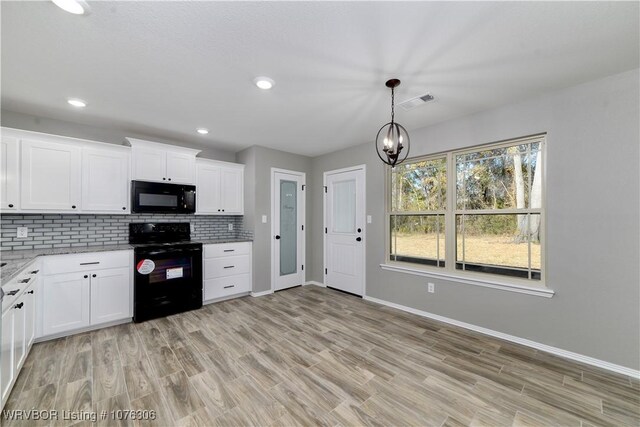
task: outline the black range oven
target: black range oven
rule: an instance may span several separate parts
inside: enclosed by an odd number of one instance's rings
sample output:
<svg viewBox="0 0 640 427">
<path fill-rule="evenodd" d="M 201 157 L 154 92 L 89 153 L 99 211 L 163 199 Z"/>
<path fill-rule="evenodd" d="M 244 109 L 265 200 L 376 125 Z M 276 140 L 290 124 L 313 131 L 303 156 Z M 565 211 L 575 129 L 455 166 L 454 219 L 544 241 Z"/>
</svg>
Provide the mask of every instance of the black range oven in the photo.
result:
<svg viewBox="0 0 640 427">
<path fill-rule="evenodd" d="M 132 212 L 137 213 L 195 213 L 196 207 L 196 187 L 192 185 L 173 184 L 142 181 L 132 181 L 132 187 L 131 191 L 132 199 Z"/>
<path fill-rule="evenodd" d="M 134 321 L 139 322 L 195 309 L 202 307 L 203 282 L 202 277 L 202 244 L 190 242 L 190 223 L 131 223 L 129 240 L 134 246 L 135 261 L 134 268 Z"/>
</svg>

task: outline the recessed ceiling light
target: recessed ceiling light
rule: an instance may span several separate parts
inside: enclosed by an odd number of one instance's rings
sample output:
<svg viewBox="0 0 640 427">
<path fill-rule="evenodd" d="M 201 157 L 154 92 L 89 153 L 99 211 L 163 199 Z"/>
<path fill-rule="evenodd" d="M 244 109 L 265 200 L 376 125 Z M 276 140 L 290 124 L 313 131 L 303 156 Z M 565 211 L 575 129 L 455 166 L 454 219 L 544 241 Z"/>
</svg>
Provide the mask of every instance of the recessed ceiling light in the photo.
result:
<svg viewBox="0 0 640 427">
<path fill-rule="evenodd" d="M 77 15 L 81 15 L 88 14 L 89 10 L 89 6 L 85 1 L 81 0 L 52 0 L 53 3 L 62 9 L 69 13 Z"/>
<path fill-rule="evenodd" d="M 209 132 L 209 130 L 205 128 L 197 128 L 197 130 L 196 130 L 199 134 L 204 135 L 208 134 Z"/>
<path fill-rule="evenodd" d="M 74 98 L 70 98 L 67 100 L 68 104 L 78 108 L 82 108 L 86 107 L 87 103 L 84 101 L 80 99 Z"/>
<path fill-rule="evenodd" d="M 268 77 L 262 76 L 254 79 L 254 82 L 258 88 L 265 90 L 271 89 L 275 84 L 274 80 Z"/>
</svg>

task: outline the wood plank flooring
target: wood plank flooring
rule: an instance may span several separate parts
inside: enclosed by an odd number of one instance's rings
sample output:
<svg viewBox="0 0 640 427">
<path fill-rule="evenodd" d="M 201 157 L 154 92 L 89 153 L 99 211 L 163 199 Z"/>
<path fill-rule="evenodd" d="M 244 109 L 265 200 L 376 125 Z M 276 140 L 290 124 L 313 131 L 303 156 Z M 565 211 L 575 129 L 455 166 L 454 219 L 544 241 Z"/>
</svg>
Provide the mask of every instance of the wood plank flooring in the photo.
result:
<svg viewBox="0 0 640 427">
<path fill-rule="evenodd" d="M 307 285 L 260 298 L 247 297 L 211 305 L 195 311 L 139 324 L 127 324 L 35 345 L 4 409 L 53 409 L 70 411 L 155 410 L 158 417 L 153 422 L 124 420 L 118 425 L 230 426 L 286 426 L 295 425 L 344 426 L 366 425 L 475 426 L 555 426 L 640 425 L 640 383 L 633 379 L 382 306 L 332 290 Z M 73 425 L 71 420 L 23 422 L 3 419 L 3 425 Z M 116 425 L 115 420 L 99 420 L 97 425 Z"/>
</svg>

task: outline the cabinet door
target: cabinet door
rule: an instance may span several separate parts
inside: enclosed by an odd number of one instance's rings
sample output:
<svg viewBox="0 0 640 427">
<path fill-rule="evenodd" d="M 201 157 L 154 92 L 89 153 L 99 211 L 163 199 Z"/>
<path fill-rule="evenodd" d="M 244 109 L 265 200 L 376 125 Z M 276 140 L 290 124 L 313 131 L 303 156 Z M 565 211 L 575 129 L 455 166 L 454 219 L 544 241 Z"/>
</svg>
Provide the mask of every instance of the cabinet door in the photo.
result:
<svg viewBox="0 0 640 427">
<path fill-rule="evenodd" d="M 196 196 L 197 213 L 216 213 L 221 212 L 221 167 L 207 164 L 197 164 L 197 171 Z"/>
<path fill-rule="evenodd" d="M 166 152 L 166 173 L 167 181 L 173 183 L 190 184 L 194 184 L 195 180 L 195 176 L 194 172 L 195 166 L 195 156 L 191 154 L 187 154 L 172 152 Z"/>
<path fill-rule="evenodd" d="M 89 272 L 85 273 L 77 273 L 61 274 L 44 277 L 42 289 L 43 325 L 43 336 L 51 335 L 89 326 L 90 322 L 90 285 Z"/>
<path fill-rule="evenodd" d="M 14 353 L 13 324 L 13 319 L 15 310 L 12 308 L 8 308 L 2 316 L 0 343 L 0 392 L 3 405 L 9 393 L 15 374 L 16 374 L 13 368 L 14 364 L 13 357 Z"/>
<path fill-rule="evenodd" d="M 243 177 L 244 171 L 240 168 L 229 168 L 223 167 L 221 173 L 221 199 L 222 209 L 225 214 L 243 214 Z"/>
<path fill-rule="evenodd" d="M 25 304 L 24 296 L 13 305 L 12 310 L 14 311 L 13 324 L 13 344 L 14 348 L 13 367 L 17 375 L 27 353 L 27 346 L 25 330 L 26 318 L 26 314 L 27 310 Z"/>
<path fill-rule="evenodd" d="M 18 139 L 4 136 L 1 138 L 0 147 L 0 211 L 10 211 L 17 210 L 19 206 L 19 195 L 18 174 L 19 168 L 18 143 Z"/>
<path fill-rule="evenodd" d="M 82 180 L 82 211 L 92 211 L 125 213 L 129 212 L 129 189 L 130 185 L 129 174 L 129 156 L 126 152 L 111 150 L 84 148 L 82 162 L 83 167 Z"/>
<path fill-rule="evenodd" d="M 35 338 L 36 326 L 35 320 L 36 310 L 36 291 L 38 288 L 37 283 L 32 285 L 32 289 L 26 292 L 24 296 L 25 324 L 25 345 L 27 353 L 32 345 Z"/>
<path fill-rule="evenodd" d="M 93 325 L 132 317 L 130 311 L 131 303 L 130 299 L 131 291 L 130 277 L 131 271 L 129 268 L 118 268 L 116 269 L 99 270 L 91 273 L 91 324 Z"/>
<path fill-rule="evenodd" d="M 69 211 L 80 210 L 81 186 L 81 149 L 76 146 L 43 141 L 22 140 L 21 147 L 22 159 L 21 182 L 21 208 L 25 210 L 31 209 L 36 210 L 58 210 Z"/>
<path fill-rule="evenodd" d="M 149 148 L 134 147 L 132 151 L 133 173 L 133 180 L 152 181 L 167 182 L 166 169 L 166 153 L 164 150 Z"/>
</svg>

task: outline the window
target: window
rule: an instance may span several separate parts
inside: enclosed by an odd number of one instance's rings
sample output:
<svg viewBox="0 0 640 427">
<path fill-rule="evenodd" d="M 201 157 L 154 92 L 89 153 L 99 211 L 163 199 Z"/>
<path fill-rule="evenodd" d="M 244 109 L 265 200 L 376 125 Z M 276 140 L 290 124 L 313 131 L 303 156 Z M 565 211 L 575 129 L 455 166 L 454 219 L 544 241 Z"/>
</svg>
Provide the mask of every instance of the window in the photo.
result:
<svg viewBox="0 0 640 427">
<path fill-rule="evenodd" d="M 532 137 L 410 160 L 388 171 L 390 193 L 387 208 L 387 219 L 389 227 L 389 261 L 417 264 L 434 267 L 440 271 L 481 273 L 513 277 L 539 283 L 542 279 L 543 239 L 541 228 L 543 221 L 543 175 L 544 135 Z"/>
</svg>

